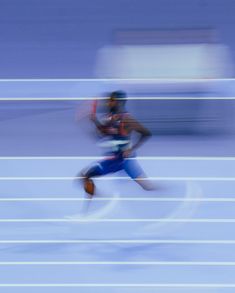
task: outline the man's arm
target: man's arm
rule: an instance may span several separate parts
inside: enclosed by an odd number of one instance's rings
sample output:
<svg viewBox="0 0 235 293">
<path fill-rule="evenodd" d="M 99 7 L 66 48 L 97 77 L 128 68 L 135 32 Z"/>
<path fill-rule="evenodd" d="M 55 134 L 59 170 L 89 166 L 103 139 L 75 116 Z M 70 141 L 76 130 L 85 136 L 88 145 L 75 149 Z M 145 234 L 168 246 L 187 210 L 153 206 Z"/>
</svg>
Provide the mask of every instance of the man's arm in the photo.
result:
<svg viewBox="0 0 235 293">
<path fill-rule="evenodd" d="M 130 116 L 128 116 L 124 121 L 124 122 L 127 126 L 128 127 L 130 132 L 133 131 L 135 131 L 140 134 L 140 135 L 137 141 L 131 148 L 131 149 L 126 152 L 126 155 L 128 155 L 133 151 L 134 151 L 139 147 L 150 137 L 151 137 L 152 133 L 139 122 L 137 120 Z"/>
<path fill-rule="evenodd" d="M 110 126 L 110 122 L 108 121 L 107 121 L 103 124 L 99 122 L 99 121 L 95 116 L 91 116 L 91 120 L 92 120 L 96 127 L 100 132 L 103 135 L 111 135 L 119 133 L 116 131 L 118 131 L 117 129 Z"/>
<path fill-rule="evenodd" d="M 100 120 L 98 120 L 96 115 L 97 109 L 97 103 L 98 103 L 96 99 L 94 102 L 93 100 L 91 112 L 90 119 L 95 125 L 98 130 L 99 130 L 101 134 L 105 134 L 105 126 L 98 121 Z"/>
</svg>

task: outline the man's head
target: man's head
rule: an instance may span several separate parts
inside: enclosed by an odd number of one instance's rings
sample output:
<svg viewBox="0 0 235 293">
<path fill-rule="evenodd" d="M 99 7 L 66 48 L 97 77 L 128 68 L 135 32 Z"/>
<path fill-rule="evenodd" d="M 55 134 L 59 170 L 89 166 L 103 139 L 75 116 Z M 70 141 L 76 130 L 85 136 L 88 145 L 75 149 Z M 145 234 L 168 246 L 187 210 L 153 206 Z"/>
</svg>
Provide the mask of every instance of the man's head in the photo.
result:
<svg viewBox="0 0 235 293">
<path fill-rule="evenodd" d="M 126 102 L 126 99 L 127 97 L 125 92 L 121 91 L 115 91 L 111 93 L 108 100 L 108 106 L 111 112 L 121 112 L 125 109 L 124 108 Z"/>
</svg>

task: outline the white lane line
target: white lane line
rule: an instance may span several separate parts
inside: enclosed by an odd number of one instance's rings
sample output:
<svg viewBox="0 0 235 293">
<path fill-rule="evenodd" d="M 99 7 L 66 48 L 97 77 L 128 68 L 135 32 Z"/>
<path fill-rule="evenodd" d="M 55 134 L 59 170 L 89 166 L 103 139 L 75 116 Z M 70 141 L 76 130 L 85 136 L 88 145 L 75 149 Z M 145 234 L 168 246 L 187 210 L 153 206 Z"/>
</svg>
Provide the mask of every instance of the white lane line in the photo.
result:
<svg viewBox="0 0 235 293">
<path fill-rule="evenodd" d="M 233 245 L 235 244 L 235 240 L 163 240 L 151 240 L 153 239 L 145 240 L 122 240 L 124 239 L 110 240 L 71 240 L 67 239 L 69 240 L 0 240 L 0 244 L 133 244 L 158 244 L 189 245 Z"/>
<path fill-rule="evenodd" d="M 234 81 L 235 79 L 233 78 L 203 78 L 205 79 L 199 78 L 33 78 L 29 79 L 25 78 L 7 79 L 1 78 L 0 82 L 72 82 L 83 81 L 81 82 L 107 81 L 118 82 L 123 81 L 134 82 L 136 81 L 141 82 L 139 81 L 146 82 L 197 82 L 207 82 L 230 81 Z"/>
<path fill-rule="evenodd" d="M 91 97 L 0 97 L 0 101 L 13 101 L 17 102 L 26 101 L 78 101 L 103 100 L 108 99 L 104 97 L 95 97 L 97 98 Z"/>
<path fill-rule="evenodd" d="M 20 265 L 27 266 L 63 266 L 86 265 L 90 266 L 91 265 L 97 266 L 104 265 L 120 265 L 124 266 L 128 265 L 133 266 L 139 265 L 137 266 L 227 266 L 231 267 L 235 266 L 235 262 L 233 261 L 230 262 L 226 261 L 0 261 L 0 266 L 22 266 Z"/>
<path fill-rule="evenodd" d="M 89 217 L 85 218 L 72 219 L 64 218 L 41 218 L 43 219 L 35 218 L 22 218 L 16 219 L 18 218 L 11 219 L 13 218 L 0 219 L 0 223 L 58 223 L 87 223 L 91 222 L 104 223 L 145 223 L 143 222 L 156 223 L 235 223 L 235 218 L 199 218 L 195 219 L 189 218 L 172 218 L 174 219 L 168 218 L 160 218 L 156 219 L 144 218 L 143 219 L 137 218 L 136 219 L 132 218 L 111 218 L 101 219 Z"/>
<path fill-rule="evenodd" d="M 136 202 L 140 201 L 151 202 L 183 202 L 181 201 L 188 202 L 222 202 L 235 203 L 235 198 L 196 198 L 168 197 L 158 197 L 154 198 L 142 197 L 137 198 L 133 197 L 129 198 L 128 197 L 124 198 L 116 197 L 107 197 L 103 198 L 93 198 L 92 201 L 95 202 L 112 201 L 132 201 Z M 77 202 L 90 201 L 90 199 L 88 198 L 65 197 L 52 197 L 48 198 L 40 197 L 31 198 L 27 197 L 22 197 L 24 198 L 0 198 L 0 202 L 27 202 L 46 201 L 51 202 L 49 201 L 55 202 L 53 201 L 64 202 L 69 202 L 73 201 Z"/>
<path fill-rule="evenodd" d="M 19 284 L 0 284 L 0 287 L 65 287 L 63 288 L 76 287 L 80 288 L 89 287 L 87 288 L 96 287 L 106 287 L 111 288 L 111 287 L 142 288 L 196 288 L 235 288 L 235 283 L 116 283 L 118 284 L 112 283 L 63 283 L 51 284 L 53 283 L 45 284 L 34 284 L 36 283 L 26 284 L 21 283 Z"/>
<path fill-rule="evenodd" d="M 147 82 L 151 82 L 155 81 L 164 82 L 172 81 L 179 82 L 192 82 L 192 81 L 196 82 L 200 82 L 205 81 L 203 82 L 222 81 L 231 81 L 235 80 L 235 78 L 2 78 L 1 77 L 0 82 L 31 82 L 41 82 L 45 81 L 54 82 L 62 81 L 66 82 L 77 81 L 129 81 L 133 82 L 136 81 L 141 82 L 139 81 Z"/>
<path fill-rule="evenodd" d="M 139 178 L 139 180 L 146 181 L 150 180 L 169 181 L 235 181 L 235 177 L 148 177 L 144 178 Z M 68 181 L 78 179 L 83 179 L 83 177 L 79 177 L 73 176 L 75 177 L 67 176 L 48 176 L 46 177 L 38 176 L 32 177 L 34 176 L 26 177 L 28 176 L 20 177 L 14 176 L 16 177 L 0 176 L 0 181 L 52 181 Z M 99 177 L 94 179 L 97 180 L 102 181 L 111 180 L 133 180 L 128 177 L 122 176 L 110 176 L 108 177 Z"/>
<path fill-rule="evenodd" d="M 203 156 L 199 157 L 199 156 L 161 156 L 163 157 L 157 156 L 139 156 L 135 158 L 129 158 L 129 160 L 149 160 L 170 161 L 235 161 L 235 155 L 234 157 L 230 156 L 222 156 L 214 157 L 216 156 L 211 157 Z M 0 160 L 98 160 L 103 159 L 106 157 L 104 156 L 2 156 L 1 155 Z"/>
<path fill-rule="evenodd" d="M 108 197 L 104 198 L 93 198 L 92 201 L 97 202 L 102 201 L 100 202 L 113 200 L 114 201 L 132 201 L 136 202 L 140 201 L 153 202 L 179 202 L 183 201 L 194 202 L 231 202 L 235 202 L 235 198 L 179 198 L 169 197 L 163 198 L 165 197 L 159 198 L 160 197 L 154 198 L 119 198 Z M 26 197 L 24 198 L 0 198 L 0 202 L 22 202 L 47 201 L 51 202 L 50 201 L 54 202 L 55 201 L 68 202 L 73 201 L 77 202 L 90 201 L 90 199 L 88 198 L 75 198 L 77 197 L 59 198 L 55 197 L 51 198 L 42 198 L 44 197 L 36 198 L 30 198 Z"/>
<path fill-rule="evenodd" d="M 86 101 L 95 100 L 105 100 L 108 98 L 106 97 L 33 97 L 35 98 L 29 97 L 0 97 L 0 101 L 18 101 L 16 102 L 25 101 L 81 101 L 88 100 Z M 170 96 L 166 97 L 160 97 L 146 96 L 144 97 L 130 97 L 126 99 L 129 100 L 133 100 L 138 101 L 149 100 L 213 100 L 211 101 L 218 100 L 227 100 L 227 101 L 231 100 L 231 101 L 235 100 L 235 97 L 206 97 L 174 97 Z"/>
<path fill-rule="evenodd" d="M 2 156 L 1 158 L 0 156 L 0 160 L 96 160 L 103 159 L 106 157 L 102 156 L 54 156 L 56 157 L 50 156 Z M 235 157 L 234 158 L 235 160 Z"/>
</svg>

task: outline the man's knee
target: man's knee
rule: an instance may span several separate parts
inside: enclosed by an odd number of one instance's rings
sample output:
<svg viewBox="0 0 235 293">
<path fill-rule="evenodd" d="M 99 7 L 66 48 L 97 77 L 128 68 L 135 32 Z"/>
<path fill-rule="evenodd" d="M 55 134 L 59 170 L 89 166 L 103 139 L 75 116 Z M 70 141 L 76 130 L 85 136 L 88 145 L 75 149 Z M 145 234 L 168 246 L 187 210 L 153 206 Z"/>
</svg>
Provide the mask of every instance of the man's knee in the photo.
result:
<svg viewBox="0 0 235 293">
<path fill-rule="evenodd" d="M 82 177 L 86 178 L 90 178 L 98 176 L 101 176 L 103 172 L 103 170 L 102 166 L 98 163 L 97 164 L 91 167 L 88 170 L 84 171 L 86 172 L 82 171 Z"/>
</svg>

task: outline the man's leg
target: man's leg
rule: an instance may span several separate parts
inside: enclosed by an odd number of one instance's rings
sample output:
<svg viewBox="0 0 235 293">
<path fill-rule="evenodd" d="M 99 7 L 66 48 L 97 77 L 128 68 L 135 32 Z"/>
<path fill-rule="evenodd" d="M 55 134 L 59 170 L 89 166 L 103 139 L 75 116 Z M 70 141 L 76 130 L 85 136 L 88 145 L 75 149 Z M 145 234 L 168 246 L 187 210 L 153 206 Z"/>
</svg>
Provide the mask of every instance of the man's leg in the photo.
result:
<svg viewBox="0 0 235 293">
<path fill-rule="evenodd" d="M 82 215 L 87 215 L 93 196 L 95 192 L 95 186 L 93 181 L 92 178 L 116 172 L 122 169 L 122 162 L 121 160 L 114 157 L 110 159 L 108 158 L 102 161 L 95 163 L 89 168 L 87 170 L 83 170 L 79 175 L 82 179 L 83 186 L 86 193 L 87 193 L 88 197 L 83 204 L 81 214 L 77 215 L 78 214 L 69 217 L 70 219 L 79 217 Z"/>
<path fill-rule="evenodd" d="M 148 179 L 144 172 L 138 163 L 135 158 L 129 158 L 131 159 L 126 158 L 124 162 L 124 169 L 129 176 L 134 180 L 145 190 L 151 191 L 152 190 L 156 189 L 152 182 L 148 180 Z"/>
<path fill-rule="evenodd" d="M 90 167 L 84 170 L 78 174 L 79 175 L 77 176 L 82 178 L 78 181 L 83 183 L 82 184 L 87 196 L 82 204 L 81 210 L 79 214 L 76 214 L 68 217 L 66 218 L 73 219 L 79 218 L 82 216 L 86 216 L 88 213 L 93 196 L 95 192 L 95 186 L 93 181 L 92 178 L 95 177 L 103 175 L 103 171 L 102 166 L 99 162 L 95 163 Z"/>
<path fill-rule="evenodd" d="M 87 170 L 80 173 L 80 177 L 82 177 L 83 182 L 83 186 L 85 191 L 88 195 L 92 197 L 94 195 L 95 191 L 95 185 L 92 179 L 93 177 L 97 177 L 103 175 L 104 173 L 104 169 L 102 165 L 102 162 L 98 163 L 98 162 L 93 165 Z"/>
<path fill-rule="evenodd" d="M 80 177 L 82 177 L 84 189 L 91 197 L 94 195 L 95 191 L 95 186 L 93 181 L 92 178 L 97 177 L 111 173 L 114 173 L 122 169 L 122 162 L 123 161 L 118 158 L 114 157 L 112 158 L 108 158 L 102 161 L 98 162 L 91 166 L 88 170 L 84 171 L 81 172 Z"/>
</svg>

